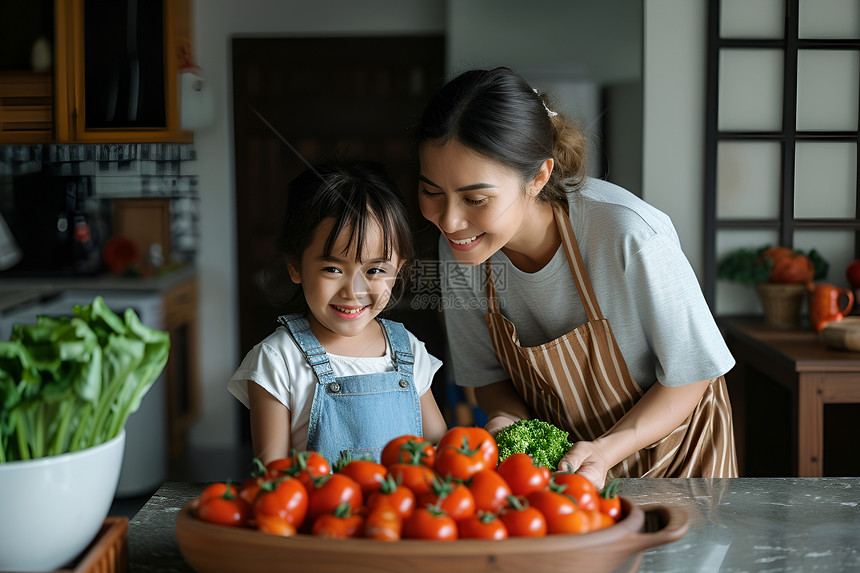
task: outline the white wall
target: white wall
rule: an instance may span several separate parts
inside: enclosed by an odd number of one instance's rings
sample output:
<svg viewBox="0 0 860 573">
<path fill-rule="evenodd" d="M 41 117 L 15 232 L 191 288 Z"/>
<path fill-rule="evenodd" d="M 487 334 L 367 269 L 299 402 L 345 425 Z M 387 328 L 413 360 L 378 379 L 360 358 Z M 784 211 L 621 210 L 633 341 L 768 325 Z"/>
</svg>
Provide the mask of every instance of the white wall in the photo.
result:
<svg viewBox="0 0 860 573">
<path fill-rule="evenodd" d="M 641 0 L 466 0 L 450 0 L 447 18 L 448 50 L 448 68 L 451 75 L 469 68 L 508 66 L 518 71 L 531 70 L 559 73 L 566 71 L 600 84 L 619 83 L 641 78 Z"/>
<path fill-rule="evenodd" d="M 704 170 L 707 18 L 706 0 L 645 0 L 644 62 L 643 67 L 644 101 L 644 124 L 643 199 L 669 215 L 677 229 L 683 249 L 701 282 L 703 278 Z"/>
<path fill-rule="evenodd" d="M 198 258 L 200 293 L 200 355 L 202 390 L 202 414 L 190 433 L 192 446 L 198 448 L 214 448 L 234 445 L 238 440 L 236 401 L 225 390 L 226 381 L 238 365 L 238 309 L 235 247 L 236 243 L 232 129 L 230 50 L 231 37 L 238 35 L 267 35 L 272 36 L 313 35 L 408 34 L 442 33 L 445 20 L 445 3 L 435 0 L 312 1 L 290 0 L 195 0 L 194 7 L 195 60 L 215 92 L 217 115 L 214 125 L 194 135 L 199 175 L 201 247 Z"/>
</svg>

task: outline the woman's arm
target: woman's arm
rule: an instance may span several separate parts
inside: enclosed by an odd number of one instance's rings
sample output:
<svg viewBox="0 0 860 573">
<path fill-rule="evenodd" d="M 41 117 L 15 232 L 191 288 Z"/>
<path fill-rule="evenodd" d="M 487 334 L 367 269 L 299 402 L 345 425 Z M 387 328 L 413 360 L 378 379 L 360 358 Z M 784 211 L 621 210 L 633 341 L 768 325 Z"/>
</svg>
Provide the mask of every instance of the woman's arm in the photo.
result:
<svg viewBox="0 0 860 573">
<path fill-rule="evenodd" d="M 644 396 L 604 435 L 591 442 L 577 442 L 559 463 L 559 467 L 569 464 L 571 470 L 585 476 L 598 488 L 603 488 L 608 470 L 637 451 L 662 439 L 678 427 L 690 414 L 699 402 L 711 380 L 705 380 L 677 387 L 669 387 L 657 382 L 645 392 Z"/>
<path fill-rule="evenodd" d="M 436 445 L 447 430 L 447 425 L 440 411 L 432 392 L 429 388 L 420 399 L 420 403 L 422 418 L 422 433 L 424 438 Z"/>
<path fill-rule="evenodd" d="M 291 411 L 265 389 L 252 381 L 247 381 L 248 387 L 251 431 L 254 455 L 265 464 L 277 459 L 288 457 L 291 446 L 290 428 L 291 424 Z"/>
<path fill-rule="evenodd" d="M 494 435 L 503 428 L 519 420 L 532 418 L 532 414 L 517 392 L 510 380 L 506 380 L 475 388 L 475 395 L 478 405 L 486 415 L 488 419 L 485 429 Z"/>
</svg>

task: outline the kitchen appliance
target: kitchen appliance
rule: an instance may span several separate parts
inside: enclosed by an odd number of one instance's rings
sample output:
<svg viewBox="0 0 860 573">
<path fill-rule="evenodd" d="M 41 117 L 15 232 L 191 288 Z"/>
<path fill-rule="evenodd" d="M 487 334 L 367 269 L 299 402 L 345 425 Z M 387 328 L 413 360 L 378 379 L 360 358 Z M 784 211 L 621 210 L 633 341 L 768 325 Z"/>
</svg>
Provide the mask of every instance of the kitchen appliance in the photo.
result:
<svg viewBox="0 0 860 573">
<path fill-rule="evenodd" d="M 101 250 L 104 239 L 108 234 L 101 211 L 101 202 L 94 197 L 92 176 L 59 176 L 42 171 L 14 177 L 12 185 L 13 200 L 0 201 L 0 214 L 5 220 L 21 252 L 21 261 L 5 274 L 20 276 L 47 276 L 92 275 L 102 271 Z"/>
<path fill-rule="evenodd" d="M 153 384 L 144 397 L 137 412 L 133 413 L 126 421 L 126 444 L 116 497 L 130 497 L 155 491 L 166 480 L 168 459 L 167 422 L 166 408 L 167 398 L 166 376 L 163 372 Z M 13 324 L 35 324 L 38 315 L 61 316 L 72 315 L 74 305 L 88 305 L 97 295 L 102 297 L 107 307 L 121 316 L 127 308 L 133 308 L 143 324 L 153 329 L 164 330 L 164 316 L 162 299 L 158 292 L 142 291 L 112 291 L 68 290 L 48 300 L 19 307 L 0 315 L 0 340 L 9 340 Z"/>
</svg>

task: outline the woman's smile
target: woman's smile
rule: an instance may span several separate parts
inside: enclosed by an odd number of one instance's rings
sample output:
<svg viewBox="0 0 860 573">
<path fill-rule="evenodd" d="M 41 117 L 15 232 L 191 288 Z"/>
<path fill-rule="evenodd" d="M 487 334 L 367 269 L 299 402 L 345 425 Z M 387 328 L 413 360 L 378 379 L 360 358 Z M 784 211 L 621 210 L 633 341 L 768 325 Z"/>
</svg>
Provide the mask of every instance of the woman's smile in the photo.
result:
<svg viewBox="0 0 860 573">
<path fill-rule="evenodd" d="M 460 251 L 469 251 L 476 247 L 481 241 L 485 235 L 485 233 L 480 233 L 482 234 L 462 239 L 457 239 L 450 237 L 446 237 L 452 249 Z"/>
<path fill-rule="evenodd" d="M 480 264 L 502 249 L 517 249 L 520 244 L 531 245 L 535 234 L 545 233 L 552 221 L 552 212 L 548 205 L 544 208 L 536 205 L 531 191 L 534 186 L 533 182 L 523 182 L 515 171 L 468 148 L 455 139 L 442 146 L 427 144 L 419 149 L 421 170 L 419 188 L 419 205 L 423 216 L 437 226 L 444 235 L 455 257 L 461 264 L 472 265 Z"/>
</svg>

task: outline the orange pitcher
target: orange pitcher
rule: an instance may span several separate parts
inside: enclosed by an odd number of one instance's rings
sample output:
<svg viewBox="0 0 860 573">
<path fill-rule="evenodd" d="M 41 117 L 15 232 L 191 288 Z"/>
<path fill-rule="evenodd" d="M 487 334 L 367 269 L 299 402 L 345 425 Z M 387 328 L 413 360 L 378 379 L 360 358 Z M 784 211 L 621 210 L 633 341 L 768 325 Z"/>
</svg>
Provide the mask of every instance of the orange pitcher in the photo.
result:
<svg viewBox="0 0 860 573">
<path fill-rule="evenodd" d="M 816 332 L 821 331 L 828 322 L 839 321 L 853 309 L 854 295 L 851 289 L 837 287 L 830 284 L 819 284 L 813 289 L 809 303 L 810 320 L 813 328 Z M 843 307 L 839 307 L 839 298 L 844 295 L 847 302 Z"/>
</svg>

